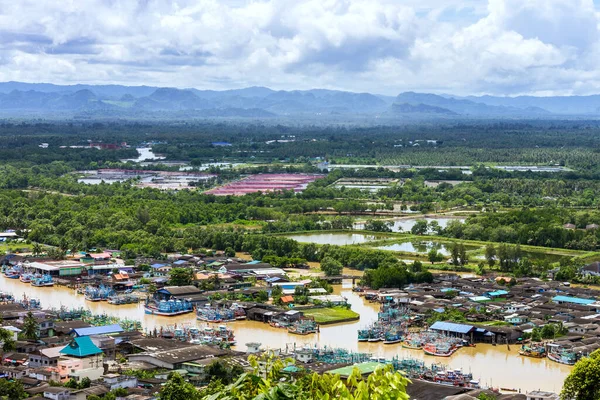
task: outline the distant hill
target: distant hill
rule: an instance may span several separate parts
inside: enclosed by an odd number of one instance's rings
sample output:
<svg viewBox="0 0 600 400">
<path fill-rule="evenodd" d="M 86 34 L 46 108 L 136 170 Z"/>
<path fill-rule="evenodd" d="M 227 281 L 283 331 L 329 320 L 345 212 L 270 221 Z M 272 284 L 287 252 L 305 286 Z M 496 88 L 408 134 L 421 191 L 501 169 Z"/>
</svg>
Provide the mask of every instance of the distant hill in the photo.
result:
<svg viewBox="0 0 600 400">
<path fill-rule="evenodd" d="M 136 117 L 143 115 L 210 117 L 242 117 L 263 118 L 279 116 L 299 116 L 306 118 L 313 116 L 328 116 L 402 118 L 413 115 L 419 118 L 441 116 L 448 118 L 492 117 L 497 118 L 534 118 L 570 116 L 600 116 L 600 95 L 540 97 L 528 96 L 513 97 L 440 95 L 427 93 L 405 92 L 395 97 L 372 94 L 320 89 L 306 90 L 276 91 L 266 87 L 257 86 L 223 91 L 142 86 L 76 84 L 72 85 L 57 85 L 46 83 L 0 82 L 0 111 L 3 116 L 36 114 L 84 115 L 90 119 L 97 115 L 104 117 Z"/>
<path fill-rule="evenodd" d="M 420 104 L 399 103 L 401 104 L 395 103 L 390 106 L 390 113 L 394 115 L 401 114 L 416 114 L 414 113 L 423 114 L 435 114 L 454 115 L 458 115 L 453 111 L 445 108 L 419 103 Z"/>
<path fill-rule="evenodd" d="M 453 112 L 457 115 L 470 116 L 531 116 L 537 116 L 551 114 L 542 108 L 529 106 L 521 108 L 510 105 L 492 105 L 465 99 L 450 97 L 446 97 L 433 94 L 409 92 L 405 92 L 398 95 L 392 107 L 402 104 L 417 106 L 424 106 L 435 107 Z"/>
</svg>

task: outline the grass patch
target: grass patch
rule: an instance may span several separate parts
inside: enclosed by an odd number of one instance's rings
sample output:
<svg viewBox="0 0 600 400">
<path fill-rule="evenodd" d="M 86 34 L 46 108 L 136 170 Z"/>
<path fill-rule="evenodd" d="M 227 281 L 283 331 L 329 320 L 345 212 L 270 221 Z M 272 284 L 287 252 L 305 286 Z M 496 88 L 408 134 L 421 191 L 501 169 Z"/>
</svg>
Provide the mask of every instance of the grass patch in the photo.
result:
<svg viewBox="0 0 600 400">
<path fill-rule="evenodd" d="M 507 326 L 511 326 L 511 324 L 507 322 L 503 321 L 487 321 L 489 322 L 480 323 L 480 325 L 487 326 L 496 327 Z"/>
<path fill-rule="evenodd" d="M 302 310 L 305 316 L 310 316 L 314 318 L 316 322 L 320 324 L 325 323 L 332 323 L 345 320 L 358 318 L 359 314 L 351 310 L 344 307 L 332 307 L 330 308 L 319 308 Z"/>
</svg>

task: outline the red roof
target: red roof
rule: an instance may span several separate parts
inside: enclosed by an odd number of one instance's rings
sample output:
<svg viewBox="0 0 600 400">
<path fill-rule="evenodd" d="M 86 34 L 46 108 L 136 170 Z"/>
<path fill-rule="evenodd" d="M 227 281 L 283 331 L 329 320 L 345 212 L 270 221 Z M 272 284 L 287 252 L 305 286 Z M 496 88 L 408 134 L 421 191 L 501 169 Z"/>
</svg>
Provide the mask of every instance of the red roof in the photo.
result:
<svg viewBox="0 0 600 400">
<path fill-rule="evenodd" d="M 286 295 L 281 297 L 281 301 L 285 303 L 290 303 L 294 301 L 294 300 L 293 296 L 289 295 Z"/>
</svg>

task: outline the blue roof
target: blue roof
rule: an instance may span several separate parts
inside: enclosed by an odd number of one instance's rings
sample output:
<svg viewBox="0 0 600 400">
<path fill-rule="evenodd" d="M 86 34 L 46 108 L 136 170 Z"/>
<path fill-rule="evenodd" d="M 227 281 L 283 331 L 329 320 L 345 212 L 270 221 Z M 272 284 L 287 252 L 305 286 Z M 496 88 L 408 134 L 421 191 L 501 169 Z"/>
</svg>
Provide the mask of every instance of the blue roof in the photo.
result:
<svg viewBox="0 0 600 400">
<path fill-rule="evenodd" d="M 70 344 L 64 347 L 60 352 L 62 354 L 78 357 L 86 357 L 88 356 L 102 353 L 102 350 L 96 346 L 88 336 L 82 337 L 76 337 L 72 340 Z"/>
<path fill-rule="evenodd" d="M 253 265 L 261 263 L 260 262 L 260 260 L 254 260 L 252 261 L 251 261 L 245 264 L 249 265 Z"/>
<path fill-rule="evenodd" d="M 474 328 L 472 325 L 468 325 L 441 321 L 437 321 L 429 328 L 432 330 L 436 330 L 452 332 L 465 334 L 469 332 Z"/>
<path fill-rule="evenodd" d="M 508 294 L 509 292 L 505 290 L 495 290 L 497 291 L 489 292 L 488 295 L 493 296 L 499 296 Z"/>
<path fill-rule="evenodd" d="M 566 302 L 575 304 L 586 305 L 590 304 L 595 302 L 596 300 L 591 299 L 587 299 L 575 297 L 567 296 L 554 296 L 552 300 L 556 302 Z"/>
<path fill-rule="evenodd" d="M 155 268 L 156 269 L 161 268 L 167 266 L 167 264 L 162 264 L 156 263 L 158 264 L 153 264 L 152 263 L 151 268 Z"/>
<path fill-rule="evenodd" d="M 182 265 L 186 263 L 188 261 L 183 260 L 180 260 L 176 261 L 172 264 L 181 265 Z"/>
<path fill-rule="evenodd" d="M 84 336 L 104 334 L 119 333 L 124 331 L 122 327 L 118 324 L 113 324 L 111 325 L 99 326 L 95 327 L 77 328 L 73 329 L 72 333 L 73 332 L 78 336 Z"/>
<path fill-rule="evenodd" d="M 452 288 L 443 288 L 439 290 L 442 292 L 458 291 L 456 289 Z"/>
</svg>

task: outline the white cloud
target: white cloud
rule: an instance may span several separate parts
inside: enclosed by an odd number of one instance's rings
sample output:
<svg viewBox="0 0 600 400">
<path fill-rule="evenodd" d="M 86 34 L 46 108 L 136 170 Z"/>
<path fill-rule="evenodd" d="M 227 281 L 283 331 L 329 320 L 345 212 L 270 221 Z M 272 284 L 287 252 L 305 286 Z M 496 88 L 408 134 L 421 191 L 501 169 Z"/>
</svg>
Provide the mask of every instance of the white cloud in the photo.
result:
<svg viewBox="0 0 600 400">
<path fill-rule="evenodd" d="M 220 89 L 262 84 L 278 89 L 303 89 L 319 87 L 393 94 L 406 90 L 421 90 L 462 94 L 587 93 L 600 91 L 600 74 L 595 71 L 600 52 L 599 19 L 592 0 L 405 0 L 259 0 L 255 1 L 181 0 L 138 0 L 18 1 L 0 0 L 0 80 L 140 84 Z"/>
</svg>

